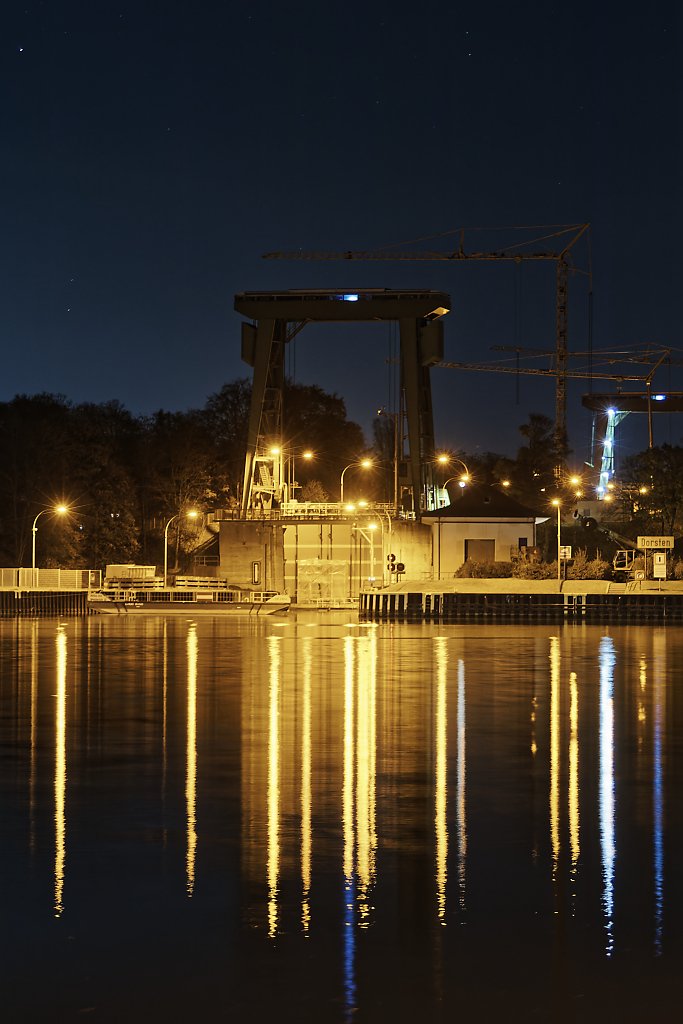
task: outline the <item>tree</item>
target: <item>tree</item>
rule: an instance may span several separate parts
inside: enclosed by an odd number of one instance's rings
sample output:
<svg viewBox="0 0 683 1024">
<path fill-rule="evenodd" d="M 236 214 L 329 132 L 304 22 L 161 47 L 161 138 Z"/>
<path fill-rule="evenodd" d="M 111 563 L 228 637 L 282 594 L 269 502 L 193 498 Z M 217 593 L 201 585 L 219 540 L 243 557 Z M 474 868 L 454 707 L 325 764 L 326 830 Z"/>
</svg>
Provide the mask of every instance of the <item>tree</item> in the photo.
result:
<svg viewBox="0 0 683 1024">
<path fill-rule="evenodd" d="M 283 431 L 285 447 L 294 453 L 310 450 L 314 457 L 306 462 L 302 459 L 296 459 L 296 473 L 302 486 L 310 480 L 317 479 L 328 494 L 337 495 L 339 491 L 341 472 L 347 464 L 362 455 L 365 450 L 365 441 L 361 427 L 357 424 L 348 420 L 344 400 L 337 393 L 330 395 L 316 385 L 304 385 L 285 381 L 283 400 Z"/>
<path fill-rule="evenodd" d="M 70 489 L 71 437 L 71 403 L 63 396 L 43 393 L 32 397 L 24 395 L 17 396 L 10 402 L 0 404 L 0 493 L 2 556 L 5 564 L 22 565 L 30 558 L 32 525 L 36 514 L 56 504 L 67 504 Z M 38 539 L 40 547 L 47 532 L 41 521 L 41 534 Z"/>
<path fill-rule="evenodd" d="M 642 528 L 652 532 L 654 519 L 663 535 L 680 535 L 683 530 L 683 448 L 665 444 L 629 457 L 624 461 L 622 472 L 623 486 L 618 500 L 622 511 L 627 513 L 632 520 L 642 524 Z"/>
<path fill-rule="evenodd" d="M 219 391 L 210 395 L 202 413 L 204 423 L 213 445 L 217 462 L 228 488 L 225 494 L 226 504 L 231 500 L 233 504 L 239 503 L 243 481 L 252 389 L 251 382 L 244 377 L 223 385 Z"/>
<path fill-rule="evenodd" d="M 519 432 L 528 444 L 520 446 L 515 460 L 504 459 L 499 461 L 495 468 L 495 472 L 499 479 L 510 479 L 510 494 L 527 507 L 543 508 L 548 502 L 549 497 L 554 488 L 554 474 L 556 459 L 554 444 L 554 425 L 551 419 L 540 413 L 530 413 L 528 423 L 519 426 Z"/>
</svg>

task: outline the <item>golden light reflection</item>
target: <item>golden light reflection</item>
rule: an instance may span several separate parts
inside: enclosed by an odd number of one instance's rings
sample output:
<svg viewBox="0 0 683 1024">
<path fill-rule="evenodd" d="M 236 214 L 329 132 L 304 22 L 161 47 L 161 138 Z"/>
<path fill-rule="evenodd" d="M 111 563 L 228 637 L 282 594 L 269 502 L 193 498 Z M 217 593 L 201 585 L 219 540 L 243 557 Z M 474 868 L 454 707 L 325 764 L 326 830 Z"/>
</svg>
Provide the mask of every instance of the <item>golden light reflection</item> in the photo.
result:
<svg viewBox="0 0 683 1024">
<path fill-rule="evenodd" d="M 343 856 L 344 890 L 344 932 L 343 936 L 344 952 L 345 1002 L 347 1012 L 351 1012 L 355 1005 L 355 951 L 354 928 L 354 834 L 353 809 L 354 722 L 354 639 L 348 636 L 344 642 L 344 666 L 345 670 L 344 693 L 343 783 L 342 796 Z"/>
<path fill-rule="evenodd" d="M 447 705 L 446 700 L 447 688 L 448 647 L 445 638 L 436 638 L 435 645 L 437 668 L 436 730 L 435 825 L 436 851 L 436 878 L 437 912 L 440 923 L 445 926 L 448 840 L 447 819 Z"/>
<path fill-rule="evenodd" d="M 65 818 L 66 766 L 66 688 L 67 642 L 65 627 L 60 625 L 57 629 L 56 638 L 56 696 L 55 717 L 55 776 L 54 783 L 55 805 L 55 916 L 59 918 L 64 908 L 63 903 L 66 825 Z"/>
<path fill-rule="evenodd" d="M 458 839 L 458 876 L 460 909 L 465 910 L 467 837 L 466 816 L 466 718 L 465 665 L 464 660 L 459 660 L 458 665 L 457 731 L 458 740 L 457 749 L 456 799 Z"/>
<path fill-rule="evenodd" d="M 167 766 L 167 719 L 168 665 L 168 643 L 167 622 L 164 618 L 163 627 L 163 678 L 162 701 L 162 802 L 165 802 L 166 790 Z M 164 829 L 164 840 L 165 838 L 165 827 Z"/>
<path fill-rule="evenodd" d="M 281 638 L 274 636 L 268 639 L 269 659 L 269 734 L 268 757 L 267 802 L 268 825 L 267 830 L 268 839 L 267 862 L 268 896 L 268 932 L 271 937 L 276 935 L 278 922 L 278 891 L 280 856 L 279 816 L 280 794 L 279 786 L 280 758 L 279 724 L 280 712 Z"/>
<path fill-rule="evenodd" d="M 303 689 L 301 789 L 301 853 L 302 897 L 302 925 L 304 932 L 308 933 L 310 920 L 311 856 L 312 839 L 311 822 L 311 689 L 312 667 L 312 641 L 306 638 L 303 642 Z"/>
<path fill-rule="evenodd" d="M 662 941 L 664 898 L 664 821 L 663 736 L 665 725 L 666 697 L 666 643 L 664 630 L 657 630 L 653 637 L 653 862 L 655 911 L 654 916 L 654 944 L 656 956 L 662 954 Z"/>
<path fill-rule="evenodd" d="M 639 679 L 641 692 L 644 696 L 647 680 L 647 663 L 644 655 L 640 656 Z M 638 721 L 642 726 L 646 721 L 646 713 L 644 701 L 639 698 L 638 705 Z M 642 746 L 643 740 L 643 734 L 641 729 L 638 735 L 639 746 Z"/>
<path fill-rule="evenodd" d="M 369 892 L 375 877 L 376 846 L 375 799 L 375 767 L 376 747 L 375 724 L 376 682 L 376 633 L 357 642 L 358 661 L 357 682 L 357 752 L 356 775 L 356 819 L 358 862 L 358 895 L 359 927 L 368 927 L 370 914 Z"/>
<path fill-rule="evenodd" d="M 549 657 L 550 661 L 550 792 L 549 796 L 550 812 L 550 827 L 553 863 L 553 874 L 556 874 L 560 849 L 560 832 L 559 823 L 560 801 L 560 656 L 559 639 L 551 636 Z"/>
<path fill-rule="evenodd" d="M 600 767 L 599 798 L 600 831 L 603 871 L 603 911 L 605 919 L 606 941 L 605 951 L 608 958 L 614 950 L 613 926 L 614 908 L 614 882 L 616 851 L 615 828 L 614 730 L 613 674 L 616 657 L 612 641 L 608 636 L 601 641 L 599 654 L 600 668 L 599 729 L 599 763 Z"/>
<path fill-rule="evenodd" d="M 30 764 L 29 797 L 30 846 L 33 850 L 35 844 L 35 803 L 37 716 L 38 652 L 37 634 L 38 630 L 38 622 L 34 620 L 31 624 L 31 685 L 30 708 Z"/>
<path fill-rule="evenodd" d="M 571 855 L 571 875 L 575 880 L 580 852 L 579 780 L 578 708 L 578 698 L 577 675 L 573 671 L 570 675 L 570 729 L 569 752 L 569 828 Z"/>
<path fill-rule="evenodd" d="M 196 821 L 197 746 L 197 677 L 198 645 L 196 623 L 191 623 L 188 630 L 187 643 L 187 752 L 186 787 L 187 843 L 186 868 L 186 885 L 188 897 L 192 897 L 194 891 L 196 850 L 197 844 Z"/>
</svg>

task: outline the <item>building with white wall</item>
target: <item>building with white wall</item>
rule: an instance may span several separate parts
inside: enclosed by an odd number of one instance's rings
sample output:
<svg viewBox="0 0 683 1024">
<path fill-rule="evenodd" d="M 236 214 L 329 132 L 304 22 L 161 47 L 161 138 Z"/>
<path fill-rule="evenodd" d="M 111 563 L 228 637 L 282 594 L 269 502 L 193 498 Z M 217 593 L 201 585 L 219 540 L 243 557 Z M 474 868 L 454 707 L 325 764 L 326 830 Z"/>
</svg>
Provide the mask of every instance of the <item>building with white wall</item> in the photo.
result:
<svg viewBox="0 0 683 1024">
<path fill-rule="evenodd" d="M 477 485 L 469 484 L 458 499 L 446 507 L 420 515 L 422 523 L 430 526 L 432 532 L 433 574 L 435 579 L 449 578 L 468 559 L 479 561 L 509 561 L 524 549 L 536 547 L 536 526 L 550 518 L 522 505 L 503 491 L 500 486 Z"/>
</svg>

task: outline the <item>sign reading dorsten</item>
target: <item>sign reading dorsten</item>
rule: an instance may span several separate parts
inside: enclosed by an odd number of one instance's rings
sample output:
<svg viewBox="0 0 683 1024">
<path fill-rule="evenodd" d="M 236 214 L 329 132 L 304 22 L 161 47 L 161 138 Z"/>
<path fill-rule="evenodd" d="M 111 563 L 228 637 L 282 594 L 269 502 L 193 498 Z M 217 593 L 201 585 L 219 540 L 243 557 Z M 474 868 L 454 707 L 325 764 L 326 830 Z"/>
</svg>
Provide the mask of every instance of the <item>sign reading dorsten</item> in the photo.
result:
<svg viewBox="0 0 683 1024">
<path fill-rule="evenodd" d="M 674 536 L 638 536 L 637 541 L 637 547 L 642 550 L 656 550 L 673 549 L 674 545 Z"/>
</svg>

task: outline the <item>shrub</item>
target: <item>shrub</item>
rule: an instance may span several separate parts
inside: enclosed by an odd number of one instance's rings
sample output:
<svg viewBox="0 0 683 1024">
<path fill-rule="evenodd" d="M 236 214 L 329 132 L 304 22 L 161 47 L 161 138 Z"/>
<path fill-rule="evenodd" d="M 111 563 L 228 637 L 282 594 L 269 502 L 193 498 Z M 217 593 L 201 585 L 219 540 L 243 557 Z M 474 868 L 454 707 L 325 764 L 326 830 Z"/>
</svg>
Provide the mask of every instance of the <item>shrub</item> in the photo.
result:
<svg viewBox="0 0 683 1024">
<path fill-rule="evenodd" d="M 596 558 L 589 561 L 585 549 L 578 549 L 572 564 L 568 567 L 567 578 L 573 580 L 599 580 L 606 579 L 611 573 L 611 565 L 602 558 L 599 551 Z"/>
<path fill-rule="evenodd" d="M 503 578 L 509 578 L 512 574 L 512 563 L 501 561 L 478 561 L 469 559 L 455 571 L 454 578 L 473 578 L 480 579 Z"/>
<path fill-rule="evenodd" d="M 513 564 L 512 577 L 518 579 L 548 579 L 557 578 L 557 562 L 550 563 L 521 560 Z"/>
</svg>

